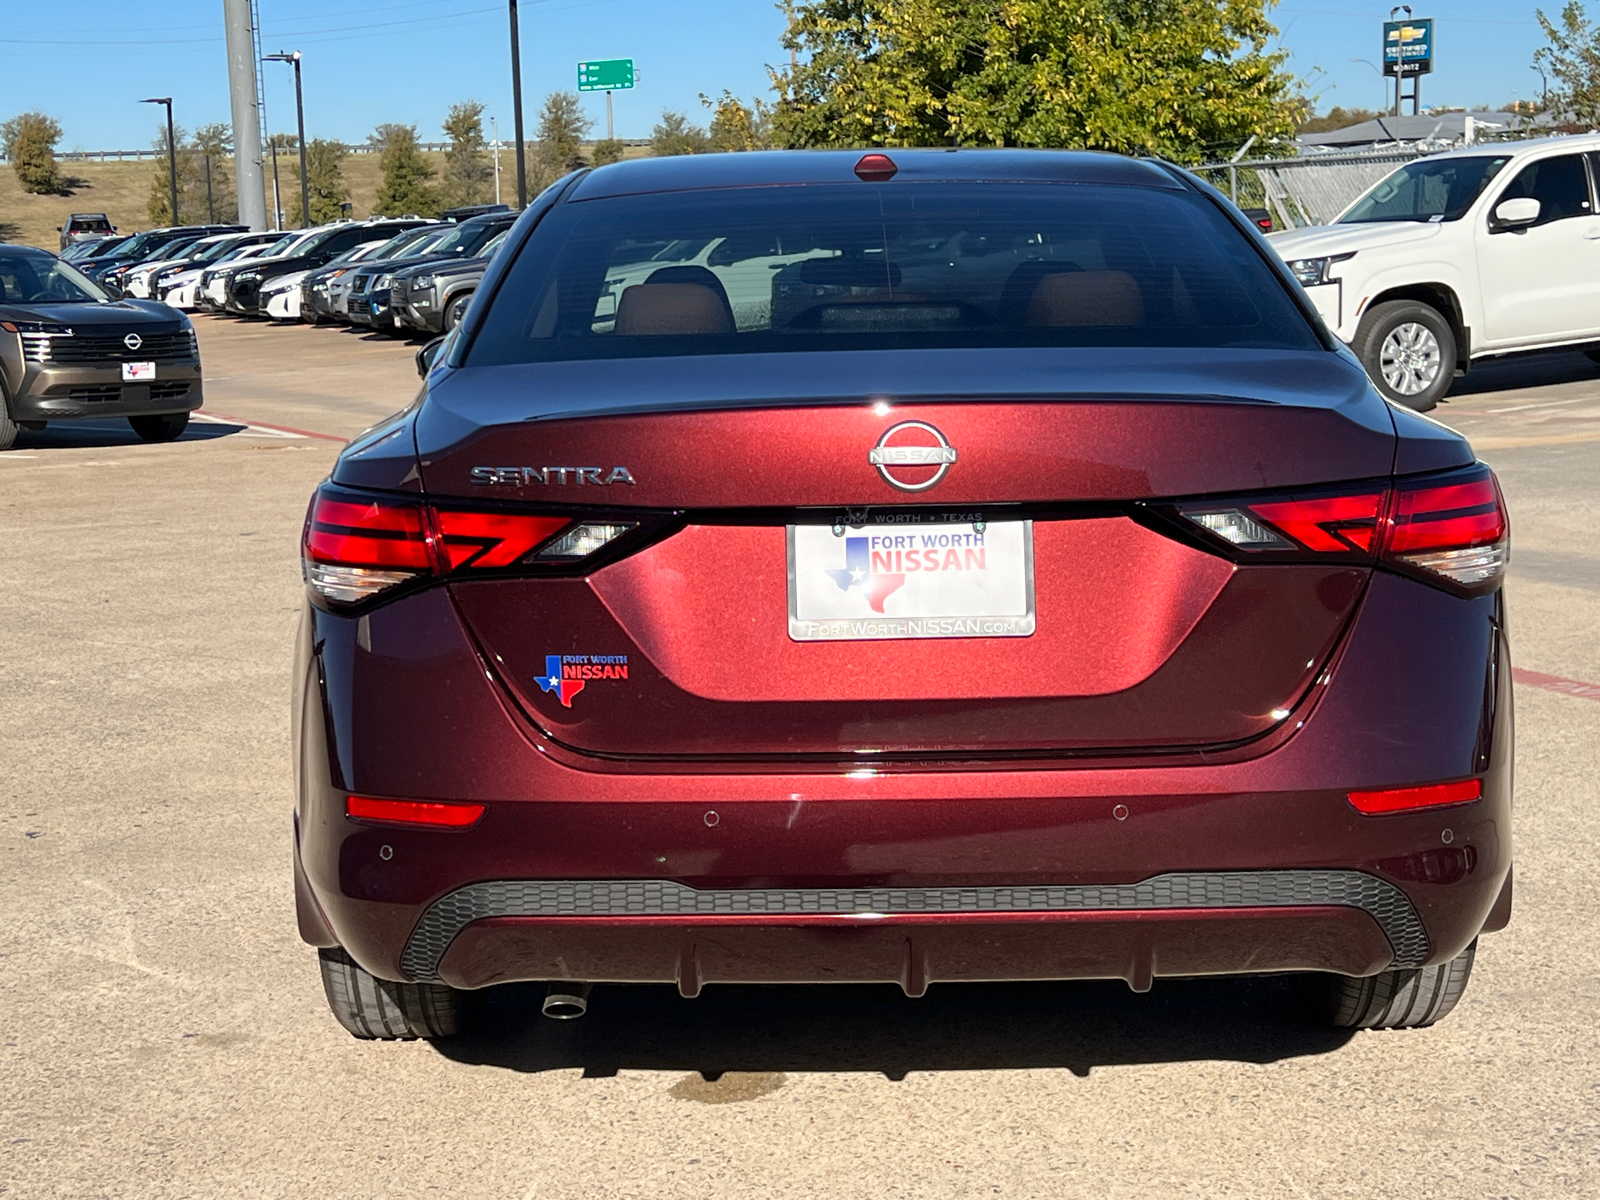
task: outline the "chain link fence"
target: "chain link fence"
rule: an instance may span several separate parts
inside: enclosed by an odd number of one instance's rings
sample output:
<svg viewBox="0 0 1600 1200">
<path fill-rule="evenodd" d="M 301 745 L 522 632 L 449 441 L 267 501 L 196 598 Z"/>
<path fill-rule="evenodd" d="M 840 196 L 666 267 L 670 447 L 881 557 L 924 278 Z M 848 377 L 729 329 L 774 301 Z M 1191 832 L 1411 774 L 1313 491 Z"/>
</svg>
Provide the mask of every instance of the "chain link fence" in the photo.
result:
<svg viewBox="0 0 1600 1200">
<path fill-rule="evenodd" d="M 1429 153 L 1419 149 L 1395 149 L 1391 150 L 1309 155 L 1299 157 L 1205 164 L 1194 169 L 1197 174 L 1234 199 L 1241 208 L 1265 208 L 1271 213 L 1275 227 L 1289 229 L 1328 223 L 1362 193 L 1398 167 Z"/>
</svg>

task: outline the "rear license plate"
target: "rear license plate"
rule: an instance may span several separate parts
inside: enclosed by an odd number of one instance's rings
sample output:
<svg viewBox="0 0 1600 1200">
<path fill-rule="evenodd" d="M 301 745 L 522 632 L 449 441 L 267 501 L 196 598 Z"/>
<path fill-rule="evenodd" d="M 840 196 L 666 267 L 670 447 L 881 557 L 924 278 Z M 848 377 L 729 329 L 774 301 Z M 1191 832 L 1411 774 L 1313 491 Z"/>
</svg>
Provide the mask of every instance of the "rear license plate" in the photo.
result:
<svg viewBox="0 0 1600 1200">
<path fill-rule="evenodd" d="M 122 362 L 121 368 L 123 382 L 147 381 L 155 379 L 156 367 L 155 362 Z"/>
<path fill-rule="evenodd" d="M 859 640 L 1030 636 L 1036 629 L 1031 521 L 973 524 L 868 525 L 836 535 L 830 526 L 788 526 L 789 635 L 796 641 Z"/>
</svg>

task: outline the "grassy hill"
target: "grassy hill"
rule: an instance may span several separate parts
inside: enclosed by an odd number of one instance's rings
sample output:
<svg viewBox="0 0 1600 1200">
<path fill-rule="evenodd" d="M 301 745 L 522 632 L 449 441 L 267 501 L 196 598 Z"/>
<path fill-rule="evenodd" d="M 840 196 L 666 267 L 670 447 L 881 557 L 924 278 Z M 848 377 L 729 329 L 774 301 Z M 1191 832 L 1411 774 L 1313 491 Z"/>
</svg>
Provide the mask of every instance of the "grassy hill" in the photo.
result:
<svg viewBox="0 0 1600 1200">
<path fill-rule="evenodd" d="M 122 233 L 149 227 L 147 204 L 153 178 L 167 179 L 165 161 L 146 160 L 138 162 L 62 162 L 61 172 L 71 180 L 69 195 L 41 196 L 25 194 L 9 164 L 0 164 L 0 241 L 41 246 L 54 251 L 59 247 L 58 229 L 72 212 L 105 212 Z M 371 216 L 381 179 L 377 154 L 351 154 L 344 159 L 343 174 L 351 195 L 354 218 Z M 289 212 L 289 195 L 298 190 L 298 157 L 287 153 L 278 161 L 284 211 Z M 502 200 L 515 202 L 515 158 L 509 151 L 502 151 Z M 424 155 L 437 171 L 443 167 L 442 152 Z M 204 221 L 205 212 L 182 212 L 188 221 Z M 649 152 L 646 147 L 628 147 L 629 158 Z M 271 169 L 267 170 L 268 210 L 270 214 Z"/>
</svg>

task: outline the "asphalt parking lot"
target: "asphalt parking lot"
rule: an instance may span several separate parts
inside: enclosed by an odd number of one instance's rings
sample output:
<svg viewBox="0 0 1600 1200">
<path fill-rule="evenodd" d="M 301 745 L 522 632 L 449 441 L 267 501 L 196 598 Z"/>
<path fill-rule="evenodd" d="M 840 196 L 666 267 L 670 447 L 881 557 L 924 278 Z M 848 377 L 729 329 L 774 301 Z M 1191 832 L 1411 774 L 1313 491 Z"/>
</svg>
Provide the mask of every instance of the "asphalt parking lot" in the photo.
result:
<svg viewBox="0 0 1600 1200">
<path fill-rule="evenodd" d="M 1505 484 L 1515 531 L 1509 593 L 1518 710 L 1516 914 L 1508 931 L 1483 938 L 1473 982 L 1457 1011 L 1432 1030 L 1348 1035 L 1288 1024 L 1279 981 L 1160 981 L 1142 996 L 1119 984 L 936 986 L 920 1001 L 891 988 L 711 988 L 691 1002 L 669 988 L 598 988 L 586 1019 L 562 1025 L 537 1016 L 537 991 L 513 988 L 494 996 L 487 1032 L 455 1043 L 360 1043 L 326 1012 L 313 954 L 295 935 L 290 874 L 289 660 L 302 597 L 296 543 L 308 496 L 346 438 L 412 399 L 417 384 L 409 345 L 337 331 L 200 319 L 208 413 L 176 444 L 142 445 L 122 422 L 28 433 L 0 462 L 0 913 L 0 1195 L 52 1196 L 961 1197 L 1545 1197 L 1600 1194 L 1600 939 L 1595 938 L 1600 882 L 1586 864 L 1600 827 L 1593 805 L 1600 760 L 1600 369 L 1578 354 L 1508 362 L 1476 370 L 1437 415 L 1469 434 Z"/>
</svg>

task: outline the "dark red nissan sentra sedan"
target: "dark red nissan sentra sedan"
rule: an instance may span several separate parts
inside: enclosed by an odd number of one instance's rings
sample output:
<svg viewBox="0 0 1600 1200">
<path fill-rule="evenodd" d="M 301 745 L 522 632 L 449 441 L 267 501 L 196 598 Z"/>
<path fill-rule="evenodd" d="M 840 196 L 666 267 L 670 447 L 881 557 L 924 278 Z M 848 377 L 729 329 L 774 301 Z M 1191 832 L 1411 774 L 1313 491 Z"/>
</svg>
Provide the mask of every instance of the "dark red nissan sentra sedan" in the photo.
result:
<svg viewBox="0 0 1600 1200">
<path fill-rule="evenodd" d="M 309 603 L 296 657 L 296 889 L 301 936 L 317 948 L 334 1014 L 357 1037 L 441 1037 L 463 1028 L 480 988 L 508 981 L 550 981 L 554 1014 L 581 1012 L 590 982 L 674 982 L 686 997 L 721 982 L 896 982 L 913 996 L 939 981 L 1122 978 L 1141 991 L 1157 976 L 1294 972 L 1322 1017 L 1347 1026 L 1425 1026 L 1451 1010 L 1466 984 L 1478 936 L 1510 920 L 1512 712 L 1503 595 L 1509 527 L 1496 479 L 1454 432 L 1384 402 L 1250 224 L 1217 193 L 1170 165 L 1082 152 L 896 151 L 725 155 L 626 162 L 568 176 L 524 212 L 412 406 L 351 444 L 312 501 L 302 546 Z"/>
</svg>

